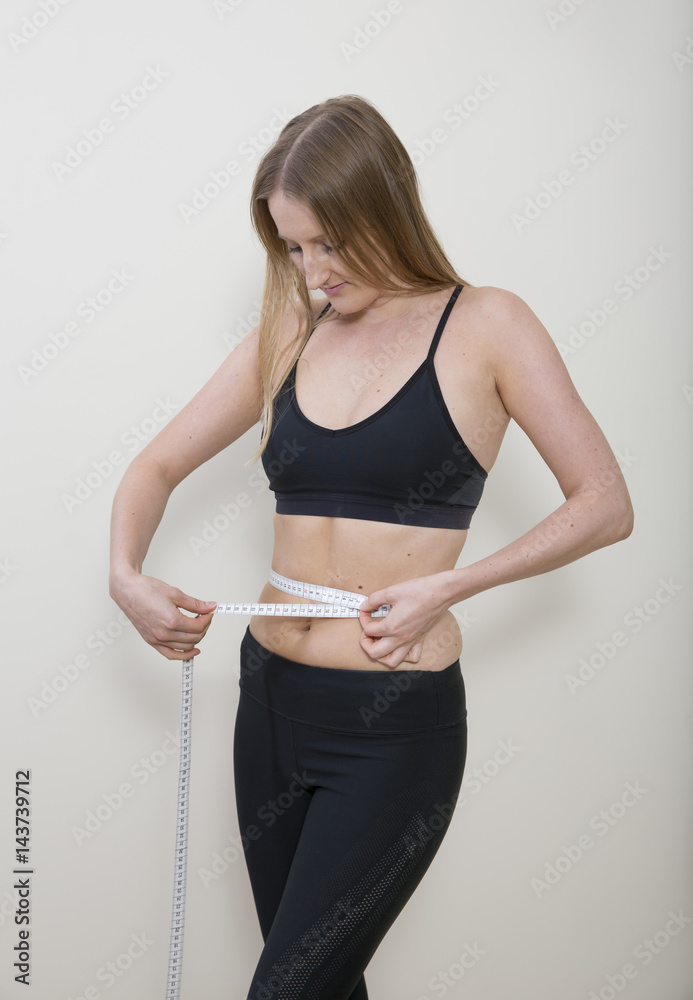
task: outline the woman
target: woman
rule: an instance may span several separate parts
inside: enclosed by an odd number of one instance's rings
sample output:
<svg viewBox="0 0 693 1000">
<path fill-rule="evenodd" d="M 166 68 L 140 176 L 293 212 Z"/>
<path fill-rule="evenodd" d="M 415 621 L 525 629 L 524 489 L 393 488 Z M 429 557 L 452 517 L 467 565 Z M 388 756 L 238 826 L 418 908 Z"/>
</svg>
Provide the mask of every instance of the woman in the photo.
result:
<svg viewBox="0 0 693 1000">
<path fill-rule="evenodd" d="M 149 644 L 173 661 L 195 656 L 215 608 L 141 572 L 143 560 L 172 490 L 191 472 L 262 421 L 260 453 L 277 501 L 272 569 L 286 578 L 363 594 L 359 617 L 340 619 L 251 617 L 241 648 L 240 697 L 234 735 L 235 790 L 240 827 L 264 945 L 247 997 L 366 1000 L 364 970 L 383 937 L 419 883 L 447 831 L 463 777 L 467 732 L 460 631 L 450 607 L 489 588 L 549 571 L 629 535 L 632 525 L 631 501 L 613 453 L 578 395 L 546 329 L 520 297 L 496 287 L 475 287 L 455 273 L 422 210 L 413 163 L 395 134 L 370 102 L 350 94 L 318 104 L 291 120 L 258 166 L 252 193 L 251 217 L 268 255 L 260 322 L 191 401 L 131 463 L 117 491 L 113 508 L 111 594 Z M 511 417 L 523 428 L 557 479 L 566 501 L 526 534 L 470 566 L 455 569 L 473 513 Z M 284 604 L 287 594 L 268 581 L 257 600 Z M 391 607 L 385 617 L 371 614 L 383 604 Z"/>
</svg>

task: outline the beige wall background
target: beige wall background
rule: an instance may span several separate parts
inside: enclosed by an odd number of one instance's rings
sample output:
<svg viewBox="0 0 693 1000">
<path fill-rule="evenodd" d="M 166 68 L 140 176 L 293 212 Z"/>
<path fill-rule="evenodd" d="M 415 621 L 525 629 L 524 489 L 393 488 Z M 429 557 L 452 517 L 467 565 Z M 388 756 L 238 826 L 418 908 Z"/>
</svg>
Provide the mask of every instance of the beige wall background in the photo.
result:
<svg viewBox="0 0 693 1000">
<path fill-rule="evenodd" d="M 265 264 L 249 223 L 249 191 L 257 159 L 289 117 L 331 95 L 356 92 L 377 104 L 416 160 L 427 210 L 448 253 L 468 281 L 511 289 L 526 300 L 560 345 L 573 379 L 615 449 L 632 493 L 637 521 L 632 538 L 549 575 L 499 588 L 453 608 L 465 630 L 463 666 L 469 705 L 469 752 L 462 797 L 438 857 L 366 970 L 372 1000 L 615 1000 L 688 1000 L 692 996 L 690 510 L 693 373 L 690 320 L 693 20 L 684 0 L 499 0 L 270 3 L 266 0 L 12 1 L 0 13 L 3 142 L 0 265 L 3 283 L 3 516 L 0 534 L 0 593 L 3 608 L 2 813 L 0 828 L 0 993 L 7 998 L 145 1000 L 164 995 L 173 867 L 180 669 L 146 646 L 107 595 L 108 525 L 113 492 L 128 462 L 194 394 L 256 321 Z M 238 697 L 238 647 L 247 619 L 218 618 L 195 665 L 192 796 L 183 997 L 242 1000 L 263 944 L 238 839 L 233 793 L 231 739 Z M 144 570 L 205 600 L 253 600 L 270 569 L 273 502 L 261 466 L 246 466 L 260 433 L 257 427 L 186 480 L 173 494 Z M 513 426 L 490 478 L 463 557 L 470 562 L 516 538 L 562 502 L 558 487 L 529 442 Z M 31 771 L 31 989 L 16 982 L 14 773 Z"/>
</svg>

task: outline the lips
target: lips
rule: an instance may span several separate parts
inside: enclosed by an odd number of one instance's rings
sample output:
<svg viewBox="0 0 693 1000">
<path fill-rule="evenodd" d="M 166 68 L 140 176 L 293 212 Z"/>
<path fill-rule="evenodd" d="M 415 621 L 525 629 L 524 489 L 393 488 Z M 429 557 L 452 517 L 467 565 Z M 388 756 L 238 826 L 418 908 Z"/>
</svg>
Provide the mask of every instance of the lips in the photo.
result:
<svg viewBox="0 0 693 1000">
<path fill-rule="evenodd" d="M 328 286 L 324 286 L 323 289 L 324 292 L 329 295 L 333 293 L 342 289 L 346 282 L 342 282 L 335 286 L 330 287 Z"/>
</svg>

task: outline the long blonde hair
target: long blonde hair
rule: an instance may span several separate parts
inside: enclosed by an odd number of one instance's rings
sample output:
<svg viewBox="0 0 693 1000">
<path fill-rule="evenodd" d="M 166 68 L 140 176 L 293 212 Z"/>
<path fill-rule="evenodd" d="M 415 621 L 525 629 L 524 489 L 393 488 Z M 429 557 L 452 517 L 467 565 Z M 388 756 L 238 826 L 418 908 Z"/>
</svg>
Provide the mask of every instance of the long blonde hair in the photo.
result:
<svg viewBox="0 0 693 1000">
<path fill-rule="evenodd" d="M 441 288 L 471 284 L 456 273 L 437 239 L 422 206 L 415 169 L 404 146 L 374 105 L 361 96 L 351 94 L 327 99 L 297 115 L 285 125 L 272 147 L 261 157 L 253 183 L 250 208 L 252 223 L 267 253 L 265 277 L 259 324 L 259 362 L 263 386 L 262 435 L 260 446 L 249 462 L 253 462 L 264 452 L 273 422 L 273 402 L 316 324 L 305 278 L 295 265 L 268 209 L 268 198 L 278 191 L 301 202 L 313 215 L 349 270 L 370 285 L 392 291 Z M 291 305 L 300 317 L 299 330 L 288 350 L 280 350 L 282 319 Z M 322 320 L 330 318 L 336 313 L 331 305 Z"/>
</svg>

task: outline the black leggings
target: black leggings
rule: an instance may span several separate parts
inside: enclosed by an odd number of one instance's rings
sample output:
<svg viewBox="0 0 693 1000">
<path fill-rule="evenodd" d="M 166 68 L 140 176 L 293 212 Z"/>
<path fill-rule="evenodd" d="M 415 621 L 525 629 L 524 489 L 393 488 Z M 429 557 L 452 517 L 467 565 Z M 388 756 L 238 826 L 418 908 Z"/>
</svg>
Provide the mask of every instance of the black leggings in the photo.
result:
<svg viewBox="0 0 693 1000">
<path fill-rule="evenodd" d="M 248 993 L 248 1000 L 369 1000 L 363 973 L 375 951 L 426 872 L 448 828 L 460 790 L 466 756 L 467 730 L 465 692 L 459 659 L 443 670 L 345 669 L 308 665 L 271 653 L 246 630 L 241 646 L 240 691 L 234 734 L 235 792 L 241 837 L 264 944 Z"/>
</svg>

